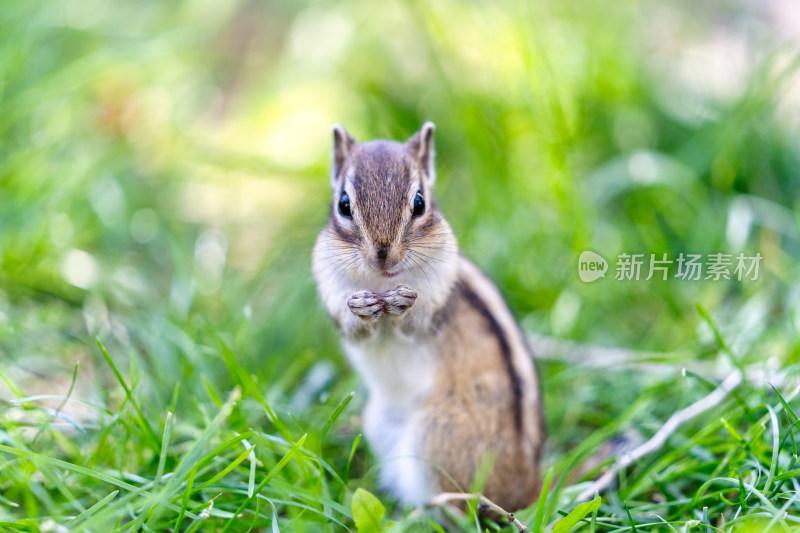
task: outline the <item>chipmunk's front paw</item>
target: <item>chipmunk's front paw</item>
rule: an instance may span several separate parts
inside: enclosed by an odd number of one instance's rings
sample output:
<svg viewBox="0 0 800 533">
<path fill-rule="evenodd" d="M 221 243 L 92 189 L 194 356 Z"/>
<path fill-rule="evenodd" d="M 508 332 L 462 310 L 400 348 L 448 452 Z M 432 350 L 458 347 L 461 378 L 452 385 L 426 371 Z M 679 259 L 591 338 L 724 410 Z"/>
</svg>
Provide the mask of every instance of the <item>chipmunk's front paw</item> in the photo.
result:
<svg viewBox="0 0 800 533">
<path fill-rule="evenodd" d="M 385 306 L 386 312 L 395 315 L 401 315 L 414 305 L 418 295 L 417 291 L 404 285 L 401 285 L 393 289 L 385 291 L 382 296 Z"/>
<path fill-rule="evenodd" d="M 366 321 L 375 321 L 383 315 L 384 311 L 384 304 L 379 294 L 364 290 L 354 293 L 347 301 L 348 306 L 353 314 Z"/>
</svg>

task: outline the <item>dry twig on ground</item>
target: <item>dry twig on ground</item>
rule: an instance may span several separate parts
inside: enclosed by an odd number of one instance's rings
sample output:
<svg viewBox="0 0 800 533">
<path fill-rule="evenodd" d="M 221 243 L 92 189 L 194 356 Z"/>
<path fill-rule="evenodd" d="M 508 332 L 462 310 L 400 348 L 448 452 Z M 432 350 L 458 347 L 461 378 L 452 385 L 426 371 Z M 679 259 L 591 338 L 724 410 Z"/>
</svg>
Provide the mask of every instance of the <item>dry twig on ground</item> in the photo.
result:
<svg viewBox="0 0 800 533">
<path fill-rule="evenodd" d="M 681 425 L 718 404 L 735 388 L 742 382 L 742 375 L 739 370 L 730 375 L 715 389 L 709 394 L 685 408 L 673 414 L 652 438 L 624 455 L 599 478 L 595 481 L 577 497 L 577 501 L 586 500 L 594 496 L 596 492 L 601 492 L 610 486 L 619 471 L 641 458 L 661 448 L 667 440 Z"/>
<path fill-rule="evenodd" d="M 507 511 L 484 496 L 479 494 L 448 492 L 442 492 L 433 497 L 426 505 L 428 507 L 439 507 L 454 501 L 463 501 L 476 500 L 487 507 L 492 511 L 506 518 L 508 522 L 514 524 L 520 533 L 527 533 L 528 529 L 522 522 L 517 519 L 513 513 Z"/>
</svg>

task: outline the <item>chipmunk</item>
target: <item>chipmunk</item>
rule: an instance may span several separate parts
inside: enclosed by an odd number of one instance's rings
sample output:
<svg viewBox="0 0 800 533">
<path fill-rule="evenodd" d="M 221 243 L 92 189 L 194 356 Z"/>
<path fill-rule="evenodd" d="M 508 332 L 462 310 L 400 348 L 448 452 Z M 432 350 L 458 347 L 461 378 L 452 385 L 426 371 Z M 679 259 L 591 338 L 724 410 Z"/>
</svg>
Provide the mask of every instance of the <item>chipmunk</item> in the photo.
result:
<svg viewBox="0 0 800 533">
<path fill-rule="evenodd" d="M 380 464 L 381 485 L 405 504 L 421 505 L 441 491 L 469 491 L 482 461 L 494 459 L 482 494 L 509 511 L 523 508 L 537 498 L 540 485 L 540 459 L 545 433 L 537 374 L 526 342 L 497 288 L 476 266 L 459 253 L 456 237 L 434 201 L 434 125 L 428 122 L 405 143 L 382 140 L 358 143 L 341 126 L 335 126 L 331 178 L 333 197 L 328 223 L 318 236 L 313 251 L 313 271 L 323 304 L 341 331 L 344 351 L 366 386 L 368 398 L 363 417 L 363 431 Z"/>
</svg>

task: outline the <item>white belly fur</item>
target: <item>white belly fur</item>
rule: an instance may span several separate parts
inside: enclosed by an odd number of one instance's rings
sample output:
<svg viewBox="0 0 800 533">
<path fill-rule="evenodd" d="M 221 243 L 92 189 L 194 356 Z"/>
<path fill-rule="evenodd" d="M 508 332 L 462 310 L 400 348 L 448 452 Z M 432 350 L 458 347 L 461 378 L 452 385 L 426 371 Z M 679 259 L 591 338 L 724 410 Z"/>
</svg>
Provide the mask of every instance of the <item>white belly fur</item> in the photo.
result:
<svg viewBox="0 0 800 533">
<path fill-rule="evenodd" d="M 381 464 L 381 484 L 385 490 L 393 491 L 402 501 L 415 505 L 422 505 L 433 495 L 430 480 L 428 463 L 420 457 L 417 447 L 419 433 L 418 422 L 414 416 L 429 394 L 434 384 L 436 360 L 433 347 L 429 341 L 423 338 L 405 336 L 396 331 L 384 330 L 373 338 L 358 342 L 344 340 L 344 349 L 353 366 L 357 370 L 368 389 L 369 398 L 363 417 L 363 428 L 370 445 Z"/>
</svg>

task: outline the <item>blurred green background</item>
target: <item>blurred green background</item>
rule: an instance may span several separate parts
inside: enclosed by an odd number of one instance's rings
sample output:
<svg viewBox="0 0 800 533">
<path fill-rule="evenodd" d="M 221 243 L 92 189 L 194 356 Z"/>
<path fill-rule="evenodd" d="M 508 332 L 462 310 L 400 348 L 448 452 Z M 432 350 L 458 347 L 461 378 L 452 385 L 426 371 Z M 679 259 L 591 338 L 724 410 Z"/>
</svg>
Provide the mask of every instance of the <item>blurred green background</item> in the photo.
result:
<svg viewBox="0 0 800 533">
<path fill-rule="evenodd" d="M 156 427 L 171 407 L 190 429 L 208 418 L 213 391 L 223 398 L 240 380 L 223 356 L 222 342 L 297 438 L 295 427 L 316 427 L 349 390 L 359 391 L 328 441 L 337 469 L 346 462 L 364 396 L 341 355 L 335 330 L 318 303 L 309 265 L 313 240 L 327 219 L 331 124 L 340 122 L 358 139 L 406 139 L 427 119 L 437 123 L 438 202 L 457 233 L 462 250 L 495 279 L 522 325 L 529 332 L 594 344 L 676 354 L 720 365 L 713 333 L 696 309 L 699 304 L 712 315 L 739 362 L 788 367 L 798 361 L 800 318 L 798 172 L 800 10 L 791 0 L 763 2 L 517 2 L 217 1 L 4 0 L 0 9 L 0 364 L 5 398 L 43 393 L 67 394 L 75 362 L 81 362 L 73 396 L 108 406 L 125 405 L 125 396 L 93 341 L 100 337 Z M 588 371 L 540 356 L 553 455 L 575 445 L 647 394 L 646 416 L 661 420 L 675 405 L 657 401 L 670 377 Z M 615 281 L 612 260 L 620 253 L 762 253 L 759 281 Z M 141 472 L 158 462 L 134 428 L 100 424 L 116 447 L 87 435 L 31 442 L 21 433 L 0 439 L 83 463 Z M 12 512 L 35 517 L 49 509 L 46 498 L 0 473 L 0 489 L 28 503 Z M 612 262 L 607 278 L 585 285 L 577 277 L 577 256 L 592 249 Z M 256 409 L 239 413 L 241 427 L 267 427 L 266 414 Z M 17 429 L 34 413 L 5 406 L 4 422 Z M 353 468 L 367 478 L 373 470 L 362 445 Z M 682 384 L 667 394 L 678 403 L 695 389 Z M 76 407 L 73 418 L 93 420 Z"/>
</svg>

